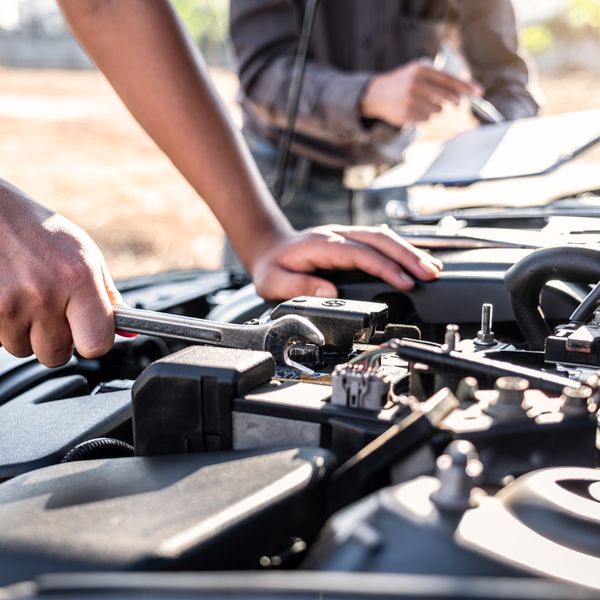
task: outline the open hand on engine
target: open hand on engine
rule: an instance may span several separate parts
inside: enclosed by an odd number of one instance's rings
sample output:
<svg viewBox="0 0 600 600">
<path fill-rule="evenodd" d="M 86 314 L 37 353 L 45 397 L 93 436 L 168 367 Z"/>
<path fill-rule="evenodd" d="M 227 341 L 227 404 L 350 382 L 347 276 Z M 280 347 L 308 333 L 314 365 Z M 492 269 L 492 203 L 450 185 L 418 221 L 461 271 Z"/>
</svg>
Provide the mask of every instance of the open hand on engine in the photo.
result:
<svg viewBox="0 0 600 600">
<path fill-rule="evenodd" d="M 360 270 L 380 278 L 396 288 L 407 291 L 413 287 L 416 279 L 427 281 L 436 279 L 442 268 L 442 263 L 425 252 L 414 247 L 386 227 L 355 227 L 331 225 L 317 227 L 277 237 L 260 249 L 260 254 L 250 268 L 258 293 L 266 299 L 275 300 L 286 299 L 299 295 L 311 295 L 325 297 L 337 297 L 337 289 L 331 282 L 310 273 L 316 270 Z"/>
</svg>

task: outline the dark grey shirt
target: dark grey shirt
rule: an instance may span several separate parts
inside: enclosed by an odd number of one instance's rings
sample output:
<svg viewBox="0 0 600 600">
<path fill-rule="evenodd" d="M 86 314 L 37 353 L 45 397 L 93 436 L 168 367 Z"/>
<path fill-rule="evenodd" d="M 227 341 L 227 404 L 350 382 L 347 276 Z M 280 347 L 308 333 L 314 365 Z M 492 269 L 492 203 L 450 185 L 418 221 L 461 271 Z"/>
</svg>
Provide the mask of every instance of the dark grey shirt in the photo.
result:
<svg viewBox="0 0 600 600">
<path fill-rule="evenodd" d="M 486 89 L 486 97 L 509 119 L 535 115 L 538 107 L 529 89 L 529 71 L 519 52 L 514 12 L 510 0 L 321 0 L 315 23 L 296 127 L 297 132 L 293 151 L 327 165 L 336 166 L 385 162 L 379 150 L 398 135 L 398 130 L 383 123 L 366 121 L 359 116 L 359 105 L 365 87 L 374 74 L 400 66 L 414 59 L 425 57 L 434 58 L 439 49 L 448 15 L 453 14 L 457 21 L 463 52 L 474 77 Z M 285 112 L 294 60 L 306 0 L 231 0 L 231 35 L 238 64 L 245 128 L 277 143 L 285 123 Z"/>
</svg>

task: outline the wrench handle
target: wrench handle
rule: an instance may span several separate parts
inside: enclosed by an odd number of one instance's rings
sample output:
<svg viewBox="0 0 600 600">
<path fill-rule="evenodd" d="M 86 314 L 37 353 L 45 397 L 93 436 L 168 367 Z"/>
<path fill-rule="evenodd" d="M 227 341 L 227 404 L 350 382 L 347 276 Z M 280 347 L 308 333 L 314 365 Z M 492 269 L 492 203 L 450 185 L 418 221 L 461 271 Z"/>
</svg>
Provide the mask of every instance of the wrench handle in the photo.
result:
<svg viewBox="0 0 600 600">
<path fill-rule="evenodd" d="M 211 327 L 203 320 L 152 311 L 116 306 L 113 307 L 115 323 L 115 328 L 118 332 L 135 333 L 194 342 L 202 342 L 210 344 L 219 345 L 223 343 L 223 335 L 216 326 Z"/>
</svg>

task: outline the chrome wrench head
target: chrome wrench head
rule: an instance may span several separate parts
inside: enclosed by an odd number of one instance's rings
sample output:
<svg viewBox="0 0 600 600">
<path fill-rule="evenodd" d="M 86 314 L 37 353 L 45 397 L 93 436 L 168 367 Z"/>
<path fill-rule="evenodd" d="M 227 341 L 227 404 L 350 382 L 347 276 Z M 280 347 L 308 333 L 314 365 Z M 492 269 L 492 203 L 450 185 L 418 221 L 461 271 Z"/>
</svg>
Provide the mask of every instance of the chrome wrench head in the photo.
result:
<svg viewBox="0 0 600 600">
<path fill-rule="evenodd" d="M 314 374 L 312 370 L 292 360 L 289 356 L 289 351 L 294 344 L 300 342 L 314 344 L 321 347 L 326 343 L 323 335 L 317 327 L 306 318 L 295 315 L 285 315 L 271 322 L 265 338 L 264 349 L 272 354 L 277 363 L 289 366 L 301 372 L 309 375 Z"/>
</svg>

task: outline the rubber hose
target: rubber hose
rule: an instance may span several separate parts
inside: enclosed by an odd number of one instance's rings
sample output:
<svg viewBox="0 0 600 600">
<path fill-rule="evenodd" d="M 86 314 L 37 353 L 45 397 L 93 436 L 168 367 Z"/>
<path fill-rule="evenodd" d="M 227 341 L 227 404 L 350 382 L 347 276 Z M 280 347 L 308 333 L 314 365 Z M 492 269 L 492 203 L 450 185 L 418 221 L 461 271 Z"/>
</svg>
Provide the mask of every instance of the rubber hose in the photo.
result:
<svg viewBox="0 0 600 600">
<path fill-rule="evenodd" d="M 85 441 L 77 445 L 67 452 L 60 463 L 65 463 L 86 460 L 128 457 L 134 455 L 134 447 L 127 443 L 117 439 L 109 438 L 97 438 Z"/>
<path fill-rule="evenodd" d="M 543 287 L 550 280 L 560 280 L 575 283 L 596 283 L 600 278 L 600 250 L 596 248 L 567 246 L 540 249 L 533 252 L 506 271 L 504 281 L 511 298 L 511 303 L 516 321 L 531 350 L 543 350 L 546 337 L 551 333 L 540 307 L 540 295 Z"/>
</svg>

